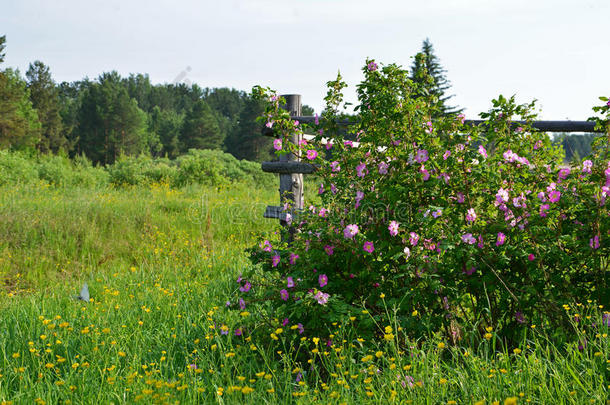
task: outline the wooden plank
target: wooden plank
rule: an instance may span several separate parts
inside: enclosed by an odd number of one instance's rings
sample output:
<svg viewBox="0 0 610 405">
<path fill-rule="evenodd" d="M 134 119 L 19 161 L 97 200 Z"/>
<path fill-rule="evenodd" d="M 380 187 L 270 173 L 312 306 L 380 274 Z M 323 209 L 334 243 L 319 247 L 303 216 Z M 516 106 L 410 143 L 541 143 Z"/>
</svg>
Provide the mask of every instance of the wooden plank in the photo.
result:
<svg viewBox="0 0 610 405">
<path fill-rule="evenodd" d="M 286 216 L 290 211 L 283 211 L 283 206 L 267 206 L 265 211 L 263 215 L 264 218 L 268 218 L 279 219 L 286 222 Z M 295 216 L 302 212 L 304 210 L 296 210 L 291 213 L 293 220 Z"/>
<path fill-rule="evenodd" d="M 310 174 L 315 172 L 319 167 L 319 165 L 315 165 L 308 163 L 304 162 L 288 161 L 278 161 L 274 162 L 262 162 L 261 167 L 264 172 L 274 173 L 289 174 L 295 173 L 300 174 Z"/>
<path fill-rule="evenodd" d="M 595 124 L 594 122 L 584 121 L 532 121 L 532 126 L 542 132 L 602 132 L 594 130 Z M 483 120 L 465 120 L 465 124 L 476 126 L 482 125 L 487 121 Z M 512 121 L 512 128 L 525 125 L 526 121 Z"/>
<path fill-rule="evenodd" d="M 315 122 L 315 117 L 313 116 L 297 116 L 292 118 L 299 121 L 301 123 L 306 123 L 310 124 Z M 360 122 L 353 119 L 341 119 L 343 120 L 338 120 L 337 123 L 340 126 L 346 126 L 358 124 Z M 318 119 L 322 119 L 319 116 Z"/>
<path fill-rule="evenodd" d="M 286 220 L 286 213 L 282 211 L 284 207 L 276 206 L 267 206 L 265 212 L 263 216 L 265 218 L 269 218 L 280 219 L 284 221 Z"/>
<path fill-rule="evenodd" d="M 540 131 L 547 132 L 587 132 L 592 133 L 596 132 L 600 133 L 604 131 L 594 131 L 595 124 L 594 122 L 586 121 L 566 121 L 542 120 L 540 121 L 533 121 L 532 126 Z M 307 116 L 297 116 L 293 118 L 303 123 L 312 123 L 315 121 L 315 117 Z M 336 122 L 341 126 L 345 126 L 357 124 L 359 122 L 351 120 L 346 119 Z M 465 124 L 476 126 L 480 125 L 486 122 L 485 120 L 465 120 Z M 512 123 L 515 127 L 520 126 L 525 124 L 525 121 L 513 121 Z M 270 136 L 272 135 L 272 131 L 265 132 L 263 129 L 262 134 Z"/>
</svg>

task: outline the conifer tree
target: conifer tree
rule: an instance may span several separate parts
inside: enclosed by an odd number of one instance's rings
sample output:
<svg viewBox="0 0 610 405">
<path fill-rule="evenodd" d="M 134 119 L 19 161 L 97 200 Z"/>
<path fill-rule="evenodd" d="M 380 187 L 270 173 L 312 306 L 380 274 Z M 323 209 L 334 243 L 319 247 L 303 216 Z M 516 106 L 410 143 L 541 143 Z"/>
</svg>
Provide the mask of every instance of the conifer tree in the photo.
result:
<svg viewBox="0 0 610 405">
<path fill-rule="evenodd" d="M 40 61 L 36 61 L 29 65 L 29 69 L 26 73 L 30 95 L 30 99 L 34 108 L 37 110 L 42 130 L 40 141 L 37 146 L 41 152 L 47 152 L 51 151 L 57 153 L 61 148 L 66 152 L 68 143 L 63 133 L 62 120 L 60 114 L 61 109 L 58 90 L 50 74 L 49 67 Z"/>
<path fill-rule="evenodd" d="M 146 114 L 139 108 L 135 99 L 129 97 L 127 90 L 121 83 L 121 79 L 117 72 L 103 73 L 96 82 L 88 86 L 84 91 L 78 114 L 78 149 L 75 153 L 85 153 L 94 163 L 111 164 L 121 155 L 136 155 L 151 149 L 149 135 L 146 131 Z"/>
<path fill-rule="evenodd" d="M 17 148 L 32 148 L 39 142 L 40 136 L 40 124 L 36 110 L 32 107 L 25 81 L 21 77 L 18 71 L 10 69 L 0 70 L 0 148 L 8 147 Z M 0 36 L 0 63 L 4 62 L 6 36 Z"/>
<path fill-rule="evenodd" d="M 181 142 L 184 153 L 190 149 L 221 149 L 224 139 L 215 116 L 207 103 L 200 99 L 194 103 L 191 110 L 186 114 L 183 125 Z"/>
<path fill-rule="evenodd" d="M 434 96 L 435 108 L 436 116 L 454 113 L 460 113 L 462 109 L 447 105 L 447 101 L 454 96 L 445 94 L 451 87 L 449 80 L 444 76 L 447 72 L 441 65 L 439 59 L 434 53 L 434 49 L 432 44 L 427 37 L 423 42 L 421 51 L 415 57 L 411 69 L 411 79 L 415 82 L 421 85 L 419 96 L 424 96 L 430 94 Z"/>
<path fill-rule="evenodd" d="M 255 161 L 272 160 L 273 140 L 268 137 L 261 136 L 261 124 L 256 122 L 256 118 L 262 114 L 264 110 L 264 103 L 250 96 L 245 96 L 244 101 L 244 105 L 239 115 L 237 125 L 225 141 L 225 146 L 226 150 L 238 159 L 245 159 Z"/>
</svg>

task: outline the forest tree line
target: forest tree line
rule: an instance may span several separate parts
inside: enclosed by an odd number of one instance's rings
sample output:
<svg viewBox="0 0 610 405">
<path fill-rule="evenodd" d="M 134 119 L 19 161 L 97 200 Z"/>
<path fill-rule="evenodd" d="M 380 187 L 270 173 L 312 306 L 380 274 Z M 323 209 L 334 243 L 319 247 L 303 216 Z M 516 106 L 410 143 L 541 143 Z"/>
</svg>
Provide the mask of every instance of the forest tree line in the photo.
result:
<svg viewBox="0 0 610 405">
<path fill-rule="evenodd" d="M 49 67 L 40 61 L 33 61 L 23 78 L 17 70 L 6 68 L 0 71 L 0 148 L 29 149 L 45 153 L 60 153 L 86 156 L 95 163 L 111 164 L 121 155 L 145 154 L 175 158 L 192 149 L 219 149 L 230 153 L 239 159 L 260 161 L 271 157 L 272 144 L 270 139 L 260 136 L 262 126 L 254 121 L 263 111 L 262 103 L 240 90 L 225 88 L 202 88 L 196 84 L 178 83 L 153 85 L 146 74 L 132 74 L 125 78 L 114 71 L 101 74 L 97 79 L 57 83 L 53 79 Z M 4 59 L 5 37 L 0 37 L 0 64 Z M 314 110 L 304 105 L 303 114 L 312 114 Z"/>
<path fill-rule="evenodd" d="M 40 61 L 31 62 L 23 78 L 18 70 L 3 67 L 6 36 L 0 36 L 0 148 L 37 151 L 41 153 L 84 155 L 94 163 L 111 164 L 120 156 L 145 154 L 155 157 L 176 158 L 191 149 L 217 149 L 230 153 L 239 159 L 260 161 L 272 158 L 272 144 L 270 139 L 260 136 L 262 126 L 255 120 L 263 111 L 262 102 L 254 99 L 244 91 L 226 88 L 204 88 L 186 83 L 152 84 L 147 74 L 132 74 L 124 78 L 115 71 L 104 73 L 94 80 L 86 78 L 79 81 L 57 83 L 53 80 L 49 66 Z M 445 94 L 450 85 L 428 39 L 426 39 L 412 66 L 412 79 L 423 83 L 426 92 L 437 95 L 439 114 L 462 111 L 445 103 L 453 96 Z M 556 139 L 564 145 L 567 158 L 588 156 L 592 136 L 564 135 Z M 303 115 L 312 115 L 314 110 L 304 104 Z"/>
</svg>

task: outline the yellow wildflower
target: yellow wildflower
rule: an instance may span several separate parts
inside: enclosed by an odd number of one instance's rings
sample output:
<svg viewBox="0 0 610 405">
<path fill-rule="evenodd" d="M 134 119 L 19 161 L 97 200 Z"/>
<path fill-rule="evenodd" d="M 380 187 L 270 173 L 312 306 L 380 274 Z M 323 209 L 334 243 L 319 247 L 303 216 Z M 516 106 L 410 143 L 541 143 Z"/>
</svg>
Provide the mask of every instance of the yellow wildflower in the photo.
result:
<svg viewBox="0 0 610 405">
<path fill-rule="evenodd" d="M 508 397 L 510 398 L 506 398 L 504 402 L 504 405 L 516 405 L 517 403 L 517 397 Z"/>
</svg>

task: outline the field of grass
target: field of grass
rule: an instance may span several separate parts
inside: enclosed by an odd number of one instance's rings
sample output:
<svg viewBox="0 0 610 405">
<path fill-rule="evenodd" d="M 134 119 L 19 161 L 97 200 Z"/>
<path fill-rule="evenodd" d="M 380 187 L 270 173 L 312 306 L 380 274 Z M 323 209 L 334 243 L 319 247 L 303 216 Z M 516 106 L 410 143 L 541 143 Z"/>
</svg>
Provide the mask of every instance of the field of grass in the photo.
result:
<svg viewBox="0 0 610 405">
<path fill-rule="evenodd" d="M 0 403 L 269 403 L 318 403 L 509 404 L 520 403 L 545 404 L 607 404 L 610 387 L 610 348 L 607 325 L 575 325 L 584 345 L 554 346 L 544 325 L 523 332 L 522 346 L 514 350 L 501 347 L 493 329 L 477 345 L 453 345 L 440 334 L 431 336 L 426 341 L 406 342 L 388 307 L 386 331 L 394 337 L 376 342 L 362 341 L 349 326 L 367 316 L 365 311 L 328 328 L 333 342 L 302 334 L 300 348 L 286 344 L 285 336 L 299 332 L 278 322 L 268 331 L 278 338 L 266 345 L 237 330 L 243 318 L 256 319 L 255 309 L 236 314 L 225 309 L 225 301 L 236 286 L 235 280 L 249 263 L 244 249 L 258 242 L 261 236 L 274 239 L 275 222 L 261 218 L 266 204 L 277 204 L 277 192 L 238 184 L 220 187 L 192 186 L 176 189 L 163 185 L 124 187 L 54 187 L 43 183 L 0 186 Z M 583 320 L 600 318 L 604 309 L 585 300 L 566 309 Z M 89 283 L 90 303 L 74 299 L 84 282 Z"/>
</svg>

